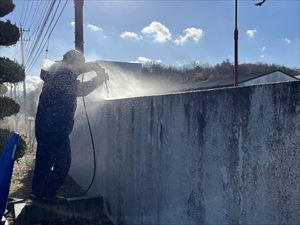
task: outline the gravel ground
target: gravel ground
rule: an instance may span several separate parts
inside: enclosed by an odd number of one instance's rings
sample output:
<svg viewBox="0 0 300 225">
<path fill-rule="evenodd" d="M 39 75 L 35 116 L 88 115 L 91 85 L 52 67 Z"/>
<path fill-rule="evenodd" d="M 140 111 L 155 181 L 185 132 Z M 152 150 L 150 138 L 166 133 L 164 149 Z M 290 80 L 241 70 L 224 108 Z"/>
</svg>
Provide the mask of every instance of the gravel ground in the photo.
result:
<svg viewBox="0 0 300 225">
<path fill-rule="evenodd" d="M 25 199 L 28 199 L 29 195 L 31 192 L 31 182 L 33 174 L 34 168 L 35 156 L 35 152 L 33 152 L 35 151 L 29 152 L 23 157 L 19 160 L 15 162 L 14 170 L 11 185 L 10 192 L 10 196 L 13 197 Z M 66 197 L 75 196 L 81 193 L 83 191 L 82 190 L 79 185 L 76 184 L 71 177 L 68 176 L 65 183 L 64 184 L 60 189 L 58 194 Z"/>
</svg>

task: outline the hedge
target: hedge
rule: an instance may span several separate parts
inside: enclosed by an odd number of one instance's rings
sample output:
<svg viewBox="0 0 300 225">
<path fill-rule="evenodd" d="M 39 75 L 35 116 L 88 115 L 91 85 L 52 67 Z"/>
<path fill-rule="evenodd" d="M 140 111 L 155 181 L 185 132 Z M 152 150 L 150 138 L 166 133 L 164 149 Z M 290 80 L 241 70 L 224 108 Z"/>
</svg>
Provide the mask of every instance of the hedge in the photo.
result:
<svg viewBox="0 0 300 225">
<path fill-rule="evenodd" d="M 0 129 L 0 155 L 2 154 L 12 134 L 12 132 L 8 130 L 4 129 Z M 16 159 L 18 159 L 22 157 L 26 152 L 27 150 L 27 146 L 23 138 L 21 137 L 19 140 L 18 147 L 17 145 Z"/>
<path fill-rule="evenodd" d="M 0 45 L 3 46 L 8 46 L 16 44 L 20 37 L 20 35 L 19 28 L 14 24 L 12 24 L 8 19 L 5 23 L 5 21 L 0 21 Z"/>
<path fill-rule="evenodd" d="M 0 119 L 3 119 L 4 117 L 12 115 L 18 113 L 20 108 L 20 105 L 18 104 L 13 100 L 5 96 L 4 97 L 0 97 Z"/>
<path fill-rule="evenodd" d="M 0 17 L 2 17 L 8 14 L 14 10 L 15 6 L 12 1 L 13 0 L 1 0 L 0 9 Z"/>
<path fill-rule="evenodd" d="M 19 64 L 9 59 L 4 57 L 0 57 L 0 83 L 8 82 L 11 83 L 16 83 L 24 80 L 25 78 L 25 72 L 22 66 Z"/>
</svg>

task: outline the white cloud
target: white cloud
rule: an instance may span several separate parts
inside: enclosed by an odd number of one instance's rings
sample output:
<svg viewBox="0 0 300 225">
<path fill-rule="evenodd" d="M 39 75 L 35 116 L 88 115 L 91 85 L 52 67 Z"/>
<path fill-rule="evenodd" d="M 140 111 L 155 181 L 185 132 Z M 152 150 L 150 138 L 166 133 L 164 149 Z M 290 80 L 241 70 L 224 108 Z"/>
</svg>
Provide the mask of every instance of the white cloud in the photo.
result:
<svg viewBox="0 0 300 225">
<path fill-rule="evenodd" d="M 153 21 L 150 25 L 143 28 L 141 32 L 145 34 L 148 34 L 153 36 L 155 42 L 162 43 L 166 43 L 164 42 L 170 41 L 172 40 L 172 36 L 168 28 L 162 24 L 156 21 Z"/>
<path fill-rule="evenodd" d="M 262 58 L 265 58 L 265 54 L 262 54 L 258 57 Z"/>
<path fill-rule="evenodd" d="M 122 32 L 120 36 L 121 36 L 122 39 L 125 39 L 138 40 L 143 38 L 134 32 L 130 32 L 126 31 L 124 32 Z"/>
<path fill-rule="evenodd" d="M 25 82 L 26 84 L 26 92 L 28 93 L 36 89 L 43 81 L 37 76 L 26 76 Z M 23 92 L 23 82 L 19 82 L 21 83 L 18 83 L 18 91 Z"/>
<path fill-rule="evenodd" d="M 41 82 L 42 84 L 42 80 L 37 76 L 26 76 L 26 88 L 28 92 L 35 90 L 39 85 Z"/>
<path fill-rule="evenodd" d="M 104 30 L 102 28 L 92 24 L 88 24 L 87 27 L 88 29 L 94 32 L 99 32 Z"/>
<path fill-rule="evenodd" d="M 188 39 L 192 39 L 196 42 L 198 42 L 204 35 L 204 31 L 201 29 L 199 29 L 192 27 L 184 30 L 185 35 L 184 36 L 180 35 L 175 41 L 174 39 L 174 43 L 178 45 L 183 45 L 186 41 L 187 43 Z"/>
<path fill-rule="evenodd" d="M 245 33 L 249 36 L 247 37 L 253 38 L 256 34 L 257 32 L 256 27 L 255 29 L 245 31 L 247 32 Z"/>
<path fill-rule="evenodd" d="M 287 44 L 291 44 L 292 42 L 290 39 L 286 38 L 283 40 L 286 41 Z"/>
<path fill-rule="evenodd" d="M 88 28 L 90 31 L 97 32 L 103 31 L 103 29 L 102 28 L 92 24 L 88 24 L 87 27 L 84 23 L 84 26 Z M 73 21 L 69 23 L 71 24 L 70 25 L 74 28 L 75 28 L 75 22 Z"/>
<path fill-rule="evenodd" d="M 132 61 L 130 62 L 136 63 L 149 64 L 147 63 L 156 64 L 161 64 L 162 62 L 162 61 L 158 59 L 159 60 L 154 60 L 143 56 L 139 56 L 141 57 L 138 57 L 138 59 L 134 61 Z"/>
</svg>

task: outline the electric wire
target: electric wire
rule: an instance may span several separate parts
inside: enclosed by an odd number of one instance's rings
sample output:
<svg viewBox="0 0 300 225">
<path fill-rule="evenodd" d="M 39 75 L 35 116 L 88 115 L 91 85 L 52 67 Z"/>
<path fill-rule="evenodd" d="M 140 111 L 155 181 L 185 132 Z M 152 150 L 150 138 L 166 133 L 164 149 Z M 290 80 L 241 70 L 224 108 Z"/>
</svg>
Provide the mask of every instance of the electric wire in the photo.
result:
<svg viewBox="0 0 300 225">
<path fill-rule="evenodd" d="M 26 27 L 28 21 L 31 15 L 33 10 L 32 9 L 34 1 L 30 1 L 31 3 L 29 7 L 28 13 L 28 17 L 27 14 L 25 14 L 23 27 Z M 28 4 L 29 6 L 29 3 Z"/>
<path fill-rule="evenodd" d="M 39 27 L 38 27 L 30 34 L 29 39 L 31 39 L 37 32 Z"/>
<path fill-rule="evenodd" d="M 40 56 L 43 50 L 44 50 L 47 43 L 47 40 L 49 40 L 55 28 L 56 27 L 59 20 L 60 19 L 63 12 L 66 7 L 66 6 L 68 2 L 68 0 L 66 0 L 65 3 L 62 8 L 52 28 L 49 34 L 48 35 L 48 39 L 47 37 L 46 41 L 40 43 L 44 43 L 42 47 L 38 49 L 41 49 L 39 50 L 31 63 L 28 68 L 28 72 L 30 71 L 37 60 Z M 48 42 L 49 44 L 49 41 Z"/>
<path fill-rule="evenodd" d="M 35 41 L 33 43 L 32 41 L 32 45 L 30 49 L 31 51 L 34 45 L 35 45 L 37 40 L 38 40 L 38 36 L 41 35 L 42 31 L 42 26 L 46 26 L 45 25 L 47 21 L 47 17 L 49 17 L 49 15 L 52 9 L 54 2 L 54 0 L 50 0 L 48 5 L 45 4 L 44 11 L 42 12 L 40 17 L 39 18 L 39 22 L 35 24 L 37 24 L 37 25 L 34 29 L 38 28 L 38 32 L 35 37 Z"/>
<path fill-rule="evenodd" d="M 20 25 L 23 18 L 24 13 L 25 9 L 24 11 L 25 3 L 25 1 L 23 1 L 22 7 L 21 14 L 19 18 L 19 23 Z"/>
<path fill-rule="evenodd" d="M 21 23 L 22 25 L 26 22 L 23 23 L 23 20 L 24 22 L 27 14 L 28 8 L 28 6 L 29 4 L 26 4 L 25 12 L 24 13 L 24 17 L 22 17 Z M 29 3 L 27 2 L 29 1 L 25 1 L 24 2 L 25 5 L 25 2 Z"/>
<path fill-rule="evenodd" d="M 40 1 L 44 3 L 42 8 L 41 11 L 40 15 L 36 18 L 36 21 L 40 21 L 41 22 L 44 14 L 44 17 L 46 12 L 47 7 L 49 7 L 51 3 L 51 1 Z M 38 29 L 36 28 L 40 27 L 41 23 L 36 23 L 36 26 L 32 28 L 34 29 Z"/>
<path fill-rule="evenodd" d="M 47 23 L 51 13 L 55 4 L 56 0 L 52 0 L 47 12 L 46 16 L 45 16 L 43 21 L 40 27 L 39 32 L 32 48 L 30 51 L 29 56 L 25 64 L 27 66 L 29 61 L 30 61 L 33 56 L 35 50 L 37 46 L 42 35 Z"/>
<path fill-rule="evenodd" d="M 55 4 L 52 4 L 48 11 L 48 14 L 45 18 L 37 36 L 36 40 L 29 54 L 29 56 L 26 62 L 26 66 L 28 69 L 31 65 L 31 64 L 35 62 L 35 58 L 39 53 L 41 46 L 42 46 L 47 34 L 44 31 L 46 28 L 48 32 L 50 26 L 49 25 L 48 21 L 52 12 L 54 5 Z M 48 22 L 48 28 L 45 27 L 47 27 L 46 25 Z M 55 3 L 54 1 L 53 3 Z M 53 21 L 53 18 L 52 19 Z"/>
<path fill-rule="evenodd" d="M 61 0 L 60 0 L 57 6 L 56 7 L 55 11 L 52 16 L 52 18 L 49 24 L 48 25 L 47 29 L 43 36 L 42 40 L 39 45 L 38 50 L 37 50 L 35 55 L 33 59 L 33 62 L 35 62 L 34 60 L 36 55 L 39 54 L 39 49 L 40 51 L 41 47 L 44 43 L 46 37 L 49 31 L 56 16 L 58 10 L 61 3 Z M 29 67 L 28 64 L 27 66 Z"/>
<path fill-rule="evenodd" d="M 44 42 L 47 33 L 50 27 L 50 25 L 48 28 L 40 45 L 38 50 L 37 51 L 37 52 L 32 62 L 28 68 L 28 71 L 30 71 L 33 65 L 39 57 L 44 49 L 47 43 L 48 43 L 49 46 L 49 40 L 53 31 L 55 28 L 65 8 L 67 4 L 67 1 L 66 1 L 63 7 L 60 12 L 60 13 L 55 22 L 49 34 L 48 33 L 48 38 Z M 51 25 L 52 23 L 54 21 L 51 21 Z M 41 48 L 42 43 L 43 45 Z M 55 13 L 56 15 L 56 12 Z M 53 18 L 54 20 L 54 17 Z"/>
<path fill-rule="evenodd" d="M 46 13 L 47 7 L 49 8 L 51 3 L 50 1 L 48 2 L 43 2 L 45 3 L 41 11 L 41 13 L 38 18 L 37 21 L 41 21 L 38 23 L 36 23 L 36 26 L 31 28 L 31 30 L 34 30 L 31 34 L 29 38 L 30 40 L 32 39 L 31 45 L 30 46 L 28 51 L 26 52 L 30 52 L 31 51 L 33 47 L 36 42 L 37 38 L 38 35 L 40 30 L 39 30 L 42 24 L 43 18 L 45 18 L 46 17 Z M 32 38 L 34 36 L 33 40 Z M 43 16 L 44 14 L 44 17 Z"/>
<path fill-rule="evenodd" d="M 42 1 L 38 1 L 38 4 L 37 2 L 38 5 L 35 5 L 35 10 L 34 8 L 33 14 L 30 21 L 28 25 L 28 27 L 32 27 L 35 17 L 36 14 L 37 16 L 37 12 L 39 12 L 42 5 Z"/>
</svg>

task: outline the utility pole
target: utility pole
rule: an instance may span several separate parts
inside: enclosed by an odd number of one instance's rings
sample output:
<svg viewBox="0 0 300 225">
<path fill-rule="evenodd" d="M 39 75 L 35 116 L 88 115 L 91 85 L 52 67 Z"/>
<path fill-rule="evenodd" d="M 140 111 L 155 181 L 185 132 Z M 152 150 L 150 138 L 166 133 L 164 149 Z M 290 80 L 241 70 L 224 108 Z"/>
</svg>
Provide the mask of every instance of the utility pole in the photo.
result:
<svg viewBox="0 0 300 225">
<path fill-rule="evenodd" d="M 239 82 L 239 78 L 238 61 L 238 41 L 239 37 L 238 26 L 238 0 L 235 0 L 235 22 L 234 39 L 234 86 L 238 86 Z M 262 1 L 254 5 L 258 6 L 262 6 L 266 1 L 267 0 L 262 0 Z"/>
<path fill-rule="evenodd" d="M 84 49 L 83 32 L 83 8 L 84 0 L 74 0 L 75 6 L 75 48 L 83 53 L 84 53 Z"/>
<path fill-rule="evenodd" d="M 24 46 L 23 33 L 23 29 L 24 28 L 20 27 L 20 33 L 21 49 L 21 65 L 23 69 L 25 69 L 24 66 Z M 26 80 L 26 76 L 25 74 L 25 78 L 23 81 L 23 100 L 25 112 L 26 112 L 26 104 L 27 106 L 26 101 L 26 84 L 25 80 Z M 26 119 L 26 114 L 25 117 Z"/>
<path fill-rule="evenodd" d="M 25 70 L 24 59 L 24 41 L 28 41 L 29 40 L 25 40 L 23 36 L 23 32 L 25 32 L 29 31 L 22 28 L 22 26 L 20 26 L 20 36 L 21 52 L 21 65 L 24 70 Z M 23 81 L 23 105 L 24 109 L 25 125 L 27 122 L 27 101 L 26 94 L 27 96 L 26 87 L 26 73 L 25 75 L 25 79 Z"/>
<path fill-rule="evenodd" d="M 239 81 L 238 72 L 238 37 L 239 39 L 238 30 L 238 0 L 235 0 L 235 22 L 234 39 L 234 86 L 238 86 Z"/>
</svg>

